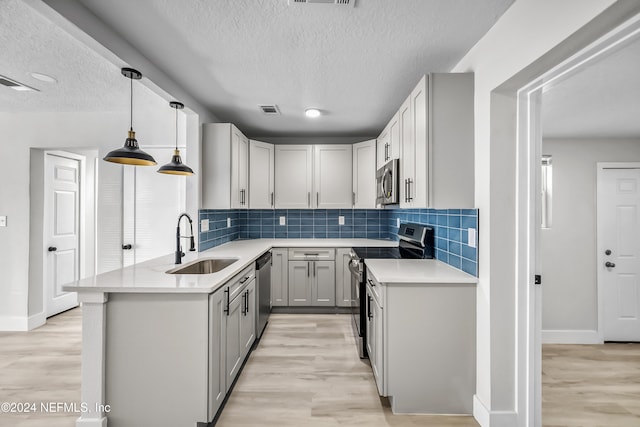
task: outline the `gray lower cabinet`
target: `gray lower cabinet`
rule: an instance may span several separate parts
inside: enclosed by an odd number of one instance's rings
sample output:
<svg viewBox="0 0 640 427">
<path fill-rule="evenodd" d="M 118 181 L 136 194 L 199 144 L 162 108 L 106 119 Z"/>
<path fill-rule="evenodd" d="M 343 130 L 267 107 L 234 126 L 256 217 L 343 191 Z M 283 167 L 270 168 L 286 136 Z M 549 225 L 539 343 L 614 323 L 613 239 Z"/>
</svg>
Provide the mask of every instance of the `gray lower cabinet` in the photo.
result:
<svg viewBox="0 0 640 427">
<path fill-rule="evenodd" d="M 107 343 L 105 350 L 105 400 L 112 408 L 107 415 L 109 427 L 147 426 L 164 427 L 192 427 L 199 423 L 207 423 L 213 420 L 255 341 L 255 271 L 253 263 L 213 293 L 111 293 L 105 306 L 105 339 Z"/>
<path fill-rule="evenodd" d="M 243 298 L 237 296 L 228 303 L 228 311 L 226 319 L 226 363 L 226 392 L 228 392 L 234 380 L 237 375 L 242 364 L 242 351 L 241 322 L 243 306 Z"/>
<path fill-rule="evenodd" d="M 412 414 L 472 414 L 476 380 L 476 287 L 475 283 L 380 283 L 371 270 L 367 270 L 367 348 L 379 395 L 389 397 L 393 413 Z"/>
<path fill-rule="evenodd" d="M 312 301 L 311 278 L 311 265 L 312 261 L 288 261 L 288 295 L 289 297 L 288 306 L 310 306 Z"/>
<path fill-rule="evenodd" d="M 336 279 L 335 248 L 297 248 L 288 250 L 288 306 L 335 306 L 336 300 Z"/>
<path fill-rule="evenodd" d="M 351 248 L 338 248 L 336 251 L 336 287 L 335 285 L 336 293 L 336 306 L 341 307 L 351 307 L 351 273 L 349 269 L 349 265 L 351 258 L 350 256 Z"/>
<path fill-rule="evenodd" d="M 229 285 L 225 287 L 224 293 L 229 299 L 226 305 L 226 339 L 225 343 L 226 353 L 225 360 L 226 372 L 226 392 L 230 389 L 255 339 L 255 272 L 253 268 L 249 271 L 245 270 L 246 273 L 241 273 L 241 277 Z"/>
<path fill-rule="evenodd" d="M 226 395 L 226 326 L 225 305 L 226 301 L 224 297 L 225 293 L 221 290 L 209 295 L 209 345 L 208 394 L 207 398 L 208 408 L 208 420 L 212 420 L 221 405 Z"/>
<path fill-rule="evenodd" d="M 336 266 L 335 261 L 312 261 L 312 267 L 313 271 L 311 277 L 311 306 L 327 306 L 331 307 L 335 306 L 335 290 Z"/>
<path fill-rule="evenodd" d="M 271 287 L 271 302 L 273 307 L 284 306 L 288 306 L 289 302 L 288 293 L 288 249 L 284 248 L 273 248 L 272 251 Z"/>
</svg>

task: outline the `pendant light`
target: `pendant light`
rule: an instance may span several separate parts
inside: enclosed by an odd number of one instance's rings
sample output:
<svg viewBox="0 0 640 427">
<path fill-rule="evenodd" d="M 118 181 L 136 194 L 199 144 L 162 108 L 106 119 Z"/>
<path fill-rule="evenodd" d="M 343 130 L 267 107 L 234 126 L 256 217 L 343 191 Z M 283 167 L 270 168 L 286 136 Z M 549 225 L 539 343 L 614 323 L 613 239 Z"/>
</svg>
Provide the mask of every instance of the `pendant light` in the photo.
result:
<svg viewBox="0 0 640 427">
<path fill-rule="evenodd" d="M 194 173 L 192 169 L 186 165 L 182 163 L 180 152 L 178 148 L 178 110 L 184 108 L 184 104 L 176 101 L 172 101 L 168 104 L 175 109 L 176 127 L 175 125 L 176 131 L 175 137 L 176 147 L 170 163 L 168 163 L 159 168 L 158 171 L 160 173 L 178 175 L 193 175 Z"/>
<path fill-rule="evenodd" d="M 152 166 L 157 164 L 153 157 L 139 148 L 132 125 L 133 105 L 133 80 L 140 80 L 142 76 L 140 72 L 131 68 L 121 68 L 122 75 L 130 79 L 130 128 L 127 138 L 123 147 L 109 152 L 104 158 L 105 161 L 122 164 L 141 166 Z"/>
</svg>

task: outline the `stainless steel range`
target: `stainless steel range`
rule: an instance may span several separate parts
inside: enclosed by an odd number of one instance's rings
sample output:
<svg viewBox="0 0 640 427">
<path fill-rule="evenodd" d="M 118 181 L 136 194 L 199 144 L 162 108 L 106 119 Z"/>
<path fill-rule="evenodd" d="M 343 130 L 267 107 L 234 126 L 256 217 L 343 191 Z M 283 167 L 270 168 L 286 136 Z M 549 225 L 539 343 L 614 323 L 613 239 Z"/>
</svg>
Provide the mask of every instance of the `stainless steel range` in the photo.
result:
<svg viewBox="0 0 640 427">
<path fill-rule="evenodd" d="M 349 266 L 351 273 L 351 294 L 353 325 L 360 357 L 367 358 L 365 336 L 366 338 L 366 314 L 363 308 L 366 307 L 366 259 L 397 259 L 406 258 L 411 259 L 434 258 L 434 228 L 423 225 L 410 223 L 402 223 L 399 230 L 399 244 L 395 247 L 352 247 L 351 252 L 351 259 Z"/>
</svg>

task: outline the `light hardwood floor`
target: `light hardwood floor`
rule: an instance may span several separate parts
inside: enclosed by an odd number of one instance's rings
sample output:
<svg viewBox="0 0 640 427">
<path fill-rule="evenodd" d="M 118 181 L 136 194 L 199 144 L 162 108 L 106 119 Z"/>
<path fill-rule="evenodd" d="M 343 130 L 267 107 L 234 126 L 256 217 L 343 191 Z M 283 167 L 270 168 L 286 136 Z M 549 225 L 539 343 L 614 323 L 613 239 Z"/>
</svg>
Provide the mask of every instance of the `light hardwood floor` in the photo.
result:
<svg viewBox="0 0 640 427">
<path fill-rule="evenodd" d="M 350 317 L 343 315 L 279 315 L 271 315 L 269 324 L 260 344 L 252 354 L 218 422 L 218 427 L 296 426 L 433 426 L 444 427 L 479 426 L 472 417 L 395 416 L 378 396 L 369 366 L 357 357 L 351 335 Z M 543 346 L 543 423 L 545 427 L 640 427 L 640 344 L 608 344 L 603 346 L 547 345 Z M 50 319 L 45 326 L 30 332 L 0 333 L 0 402 L 47 402 L 80 403 L 80 356 L 81 340 L 80 309 L 75 309 Z M 0 427 L 74 427 L 78 413 L 44 413 L 39 410 L 31 414 L 14 414 L 0 413 Z"/>
</svg>

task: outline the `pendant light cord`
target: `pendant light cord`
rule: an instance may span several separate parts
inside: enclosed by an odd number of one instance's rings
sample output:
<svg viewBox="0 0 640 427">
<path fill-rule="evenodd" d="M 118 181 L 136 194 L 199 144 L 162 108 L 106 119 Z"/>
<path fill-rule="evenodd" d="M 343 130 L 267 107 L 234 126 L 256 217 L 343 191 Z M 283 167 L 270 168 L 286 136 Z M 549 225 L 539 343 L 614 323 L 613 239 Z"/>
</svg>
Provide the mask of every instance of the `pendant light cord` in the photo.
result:
<svg viewBox="0 0 640 427">
<path fill-rule="evenodd" d="M 175 135 L 176 151 L 178 148 L 178 108 L 176 105 L 175 110 Z"/>
<path fill-rule="evenodd" d="M 132 81 L 133 83 L 133 79 L 134 78 L 130 77 L 130 130 L 133 131 L 132 125 L 133 107 L 133 95 L 132 97 L 133 86 Z"/>
</svg>

